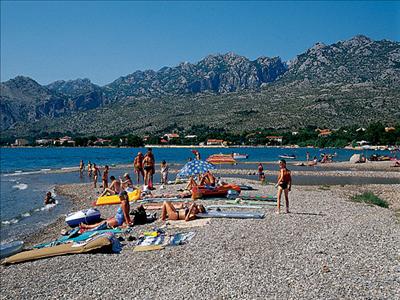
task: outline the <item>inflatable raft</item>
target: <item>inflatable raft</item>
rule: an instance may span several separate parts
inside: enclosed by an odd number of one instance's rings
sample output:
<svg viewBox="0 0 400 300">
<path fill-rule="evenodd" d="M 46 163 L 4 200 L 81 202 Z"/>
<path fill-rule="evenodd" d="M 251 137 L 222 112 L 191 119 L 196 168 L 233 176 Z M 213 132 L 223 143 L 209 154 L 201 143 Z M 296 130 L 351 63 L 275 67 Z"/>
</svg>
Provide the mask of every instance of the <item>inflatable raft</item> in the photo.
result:
<svg viewBox="0 0 400 300">
<path fill-rule="evenodd" d="M 118 195 L 114 195 L 110 196 L 105 196 L 99 197 L 95 203 L 96 206 L 107 205 L 112 205 L 119 204 L 121 203 Z M 129 201 L 134 201 L 139 200 L 141 195 L 141 190 L 139 189 L 137 189 L 131 192 L 128 192 Z"/>
<path fill-rule="evenodd" d="M 96 222 L 100 220 L 101 213 L 96 209 L 91 208 L 89 209 L 83 210 L 73 213 L 70 214 L 66 216 L 66 223 L 71 227 L 75 227 L 82 223 L 87 224 L 91 224 Z"/>
<path fill-rule="evenodd" d="M 213 187 L 209 186 L 197 186 L 192 188 L 192 198 L 195 199 L 210 197 L 226 197 L 226 194 L 227 196 L 229 190 L 233 190 L 238 192 L 239 194 L 241 190 L 239 185 L 227 184 L 225 185 Z"/>
</svg>

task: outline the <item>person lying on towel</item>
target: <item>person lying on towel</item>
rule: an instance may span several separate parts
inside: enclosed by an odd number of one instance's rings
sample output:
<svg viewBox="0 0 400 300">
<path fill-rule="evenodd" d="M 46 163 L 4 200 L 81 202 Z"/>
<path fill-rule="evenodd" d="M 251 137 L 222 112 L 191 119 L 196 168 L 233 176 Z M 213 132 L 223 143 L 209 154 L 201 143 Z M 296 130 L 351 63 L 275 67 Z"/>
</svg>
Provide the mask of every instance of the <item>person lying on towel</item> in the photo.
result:
<svg viewBox="0 0 400 300">
<path fill-rule="evenodd" d="M 162 221 L 166 221 L 167 216 L 169 220 L 182 220 L 189 221 L 195 219 L 197 213 L 202 213 L 206 212 L 206 211 L 203 205 L 194 203 L 189 206 L 188 208 L 188 204 L 182 204 L 182 206 L 178 209 L 175 208 L 173 204 L 169 201 L 165 201 L 163 204 L 162 208 L 161 217 Z"/>
<path fill-rule="evenodd" d="M 106 220 L 96 224 L 88 225 L 82 223 L 79 225 L 82 230 L 89 230 L 93 229 L 100 230 L 122 226 L 122 225 L 131 226 L 133 225 L 129 215 L 130 209 L 129 199 L 128 195 L 126 191 L 121 191 L 119 195 L 120 201 L 121 199 L 121 204 L 117 211 L 116 215 Z"/>
<path fill-rule="evenodd" d="M 200 182 L 200 186 L 215 186 L 216 184 L 216 179 L 212 173 L 208 170 L 208 171 L 204 173 L 203 177 L 202 177 Z"/>
</svg>

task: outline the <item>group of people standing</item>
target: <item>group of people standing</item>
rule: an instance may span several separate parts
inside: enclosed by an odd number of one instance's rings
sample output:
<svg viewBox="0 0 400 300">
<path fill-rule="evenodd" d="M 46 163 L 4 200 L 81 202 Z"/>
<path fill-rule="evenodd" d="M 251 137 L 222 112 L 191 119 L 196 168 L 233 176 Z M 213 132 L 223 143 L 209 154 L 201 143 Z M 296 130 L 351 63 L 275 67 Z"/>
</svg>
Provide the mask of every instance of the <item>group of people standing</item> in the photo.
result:
<svg viewBox="0 0 400 300">
<path fill-rule="evenodd" d="M 136 174 L 137 184 L 140 184 L 141 177 L 142 178 L 145 186 L 152 187 L 154 180 L 153 182 L 155 171 L 155 160 L 154 155 L 151 148 L 148 148 L 144 156 L 142 152 L 138 152 L 134 160 L 134 170 Z M 167 184 L 168 180 L 169 167 L 165 160 L 163 160 L 160 167 L 161 177 L 161 184 Z"/>
</svg>

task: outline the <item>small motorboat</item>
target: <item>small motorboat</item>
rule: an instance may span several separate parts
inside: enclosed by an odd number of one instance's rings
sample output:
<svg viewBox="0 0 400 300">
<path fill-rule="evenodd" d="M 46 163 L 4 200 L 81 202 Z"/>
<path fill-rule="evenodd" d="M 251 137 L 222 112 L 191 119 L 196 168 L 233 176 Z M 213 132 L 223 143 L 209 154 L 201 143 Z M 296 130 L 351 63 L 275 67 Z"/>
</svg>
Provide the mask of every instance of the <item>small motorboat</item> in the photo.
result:
<svg viewBox="0 0 400 300">
<path fill-rule="evenodd" d="M 214 164 L 236 164 L 236 160 L 233 158 L 231 154 L 213 154 L 207 158 L 207 162 Z"/>
<path fill-rule="evenodd" d="M 232 157 L 235 159 L 246 159 L 250 156 L 247 154 L 233 153 Z"/>
<path fill-rule="evenodd" d="M 282 154 L 284 155 L 279 155 L 279 158 L 286 159 L 296 159 L 296 155 L 292 154 L 288 155 L 290 154 Z"/>
<path fill-rule="evenodd" d="M 82 223 L 87 224 L 91 224 L 99 221 L 101 216 L 101 214 L 99 210 L 92 208 L 88 208 L 90 209 L 83 210 L 67 215 L 65 220 L 67 224 L 71 227 L 75 227 Z"/>
<path fill-rule="evenodd" d="M 24 242 L 22 241 L 12 241 L 14 242 L 5 243 L 0 245 L 0 259 L 5 258 L 20 252 L 22 251 L 24 244 Z"/>
</svg>

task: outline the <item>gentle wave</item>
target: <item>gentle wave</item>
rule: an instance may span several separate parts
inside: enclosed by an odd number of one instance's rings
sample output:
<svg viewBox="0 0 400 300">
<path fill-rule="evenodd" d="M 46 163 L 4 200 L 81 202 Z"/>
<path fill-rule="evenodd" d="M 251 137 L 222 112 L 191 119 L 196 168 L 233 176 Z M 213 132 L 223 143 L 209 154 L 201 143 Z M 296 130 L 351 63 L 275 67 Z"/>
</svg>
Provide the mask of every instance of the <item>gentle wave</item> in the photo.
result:
<svg viewBox="0 0 400 300">
<path fill-rule="evenodd" d="M 24 183 L 19 183 L 17 184 L 12 186 L 12 188 L 18 189 L 20 190 L 24 190 L 28 188 L 28 185 Z"/>
<path fill-rule="evenodd" d="M 22 213 L 16 217 L 9 220 L 5 220 L 1 222 L 1 225 L 4 226 L 8 226 L 16 224 L 23 219 L 30 217 L 33 213 L 43 211 L 47 211 L 55 207 L 58 203 L 57 199 L 55 204 L 49 204 L 45 205 L 42 207 L 38 208 Z"/>
</svg>

